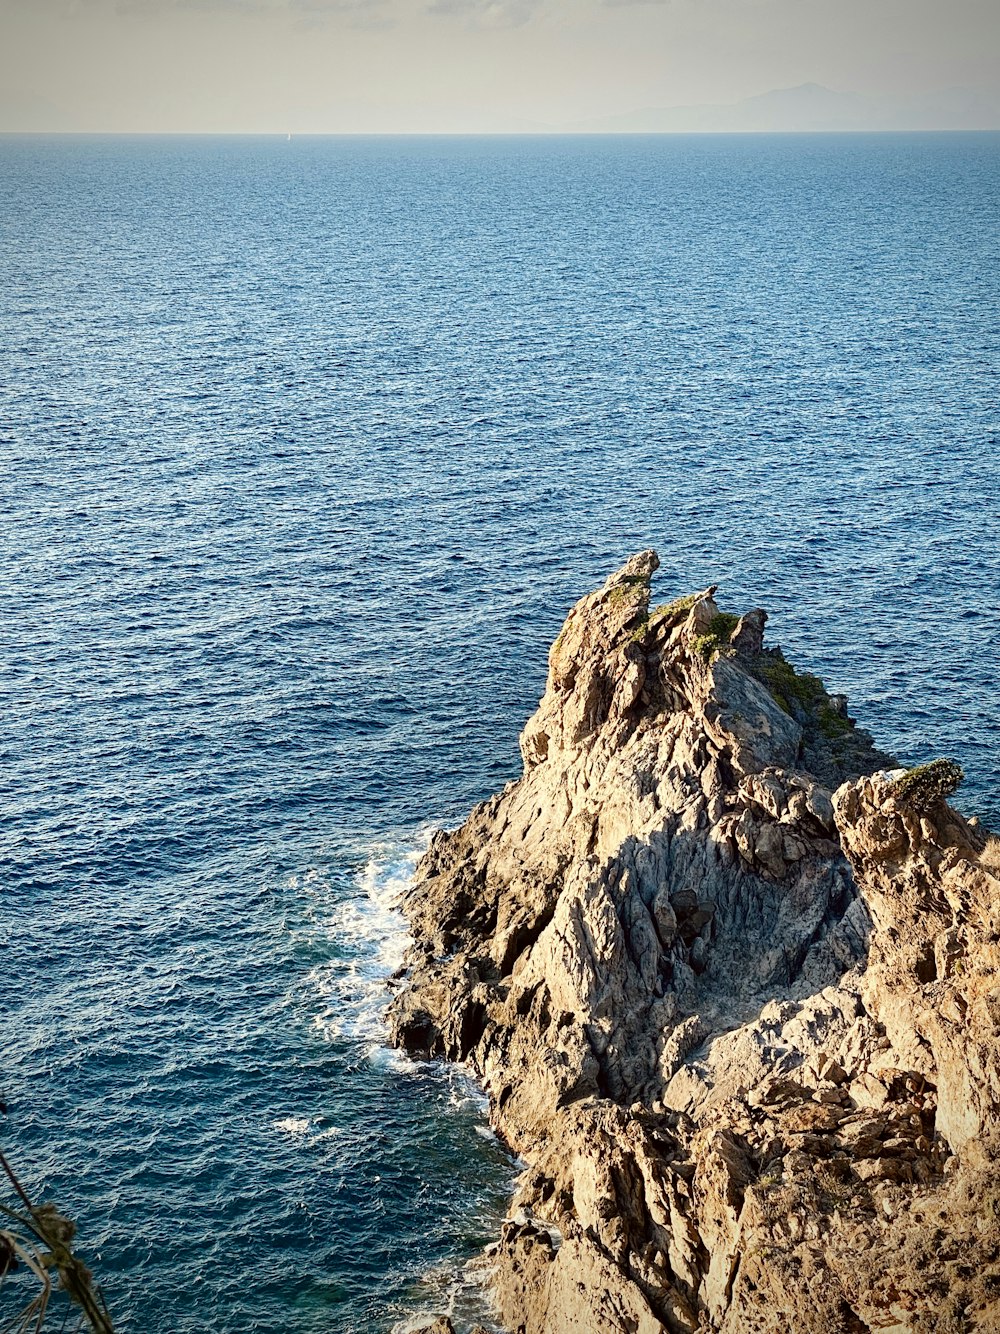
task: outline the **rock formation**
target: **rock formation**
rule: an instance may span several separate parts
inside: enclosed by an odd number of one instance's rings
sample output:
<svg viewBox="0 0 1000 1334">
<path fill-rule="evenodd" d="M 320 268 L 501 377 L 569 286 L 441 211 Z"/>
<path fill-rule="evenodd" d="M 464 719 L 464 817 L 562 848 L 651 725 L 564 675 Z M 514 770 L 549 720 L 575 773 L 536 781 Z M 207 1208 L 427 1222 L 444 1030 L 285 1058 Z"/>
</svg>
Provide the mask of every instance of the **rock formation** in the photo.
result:
<svg viewBox="0 0 1000 1334">
<path fill-rule="evenodd" d="M 846 703 L 764 644 L 765 612 L 725 615 L 710 590 L 649 610 L 655 553 L 641 552 L 572 610 L 550 653 L 546 692 L 521 737 L 524 776 L 475 809 L 460 829 L 435 835 L 404 905 L 414 933 L 406 983 L 389 1010 L 394 1041 L 415 1053 L 469 1062 L 487 1091 L 494 1129 L 527 1164 L 496 1250 L 496 1294 L 504 1323 L 518 1334 L 648 1334 L 700 1330 L 813 1334 L 1000 1330 L 1000 1178 L 995 1174 L 1000 1104 L 1000 887 L 995 846 L 944 802 L 961 773 L 945 762 L 903 777 L 846 714 Z"/>
</svg>

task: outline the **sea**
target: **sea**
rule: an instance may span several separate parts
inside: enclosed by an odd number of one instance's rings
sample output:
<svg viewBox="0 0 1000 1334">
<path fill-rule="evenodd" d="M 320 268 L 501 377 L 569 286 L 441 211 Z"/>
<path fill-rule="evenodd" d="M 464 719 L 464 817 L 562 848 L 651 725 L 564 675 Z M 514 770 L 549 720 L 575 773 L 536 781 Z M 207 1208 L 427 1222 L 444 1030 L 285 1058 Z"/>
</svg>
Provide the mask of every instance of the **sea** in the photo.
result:
<svg viewBox="0 0 1000 1334">
<path fill-rule="evenodd" d="M 543 690 L 547 650 L 570 606 L 640 548 L 658 549 L 657 601 L 715 584 L 723 609 L 768 608 L 770 642 L 850 698 L 853 715 L 905 766 L 948 755 L 966 768 L 958 805 L 1000 828 L 1000 135 L 982 134 L 424 138 L 7 137 L 0 140 L 0 554 L 0 1147 L 33 1200 L 55 1200 L 78 1224 L 79 1249 L 101 1283 L 118 1331 L 140 1334 L 390 1334 L 435 1311 L 491 1324 L 481 1254 L 502 1220 L 518 1165 L 488 1131 L 481 1094 L 464 1070 L 410 1061 L 386 1048 L 382 1013 L 407 940 L 398 898 L 428 837 L 519 774 L 517 736 Z"/>
</svg>

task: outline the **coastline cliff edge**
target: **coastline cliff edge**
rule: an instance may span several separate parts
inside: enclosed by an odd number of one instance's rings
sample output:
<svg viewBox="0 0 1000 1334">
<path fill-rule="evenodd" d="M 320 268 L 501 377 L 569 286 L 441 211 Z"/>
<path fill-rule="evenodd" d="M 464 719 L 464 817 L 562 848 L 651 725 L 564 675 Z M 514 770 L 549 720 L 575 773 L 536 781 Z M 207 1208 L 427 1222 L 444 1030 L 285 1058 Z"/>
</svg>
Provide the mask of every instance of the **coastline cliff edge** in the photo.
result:
<svg viewBox="0 0 1000 1334">
<path fill-rule="evenodd" d="M 461 828 L 436 834 L 403 904 L 413 932 L 406 983 L 390 1005 L 391 1040 L 415 1054 L 468 1061 L 488 1094 L 492 1126 L 526 1165 L 494 1256 L 498 1312 L 514 1334 L 656 1334 L 708 1330 L 734 1334 L 936 1334 L 1000 1330 L 1000 864 L 997 843 L 946 804 L 962 773 L 948 760 L 903 773 L 846 714 L 846 702 L 764 644 L 765 612 L 726 615 L 709 590 L 651 610 L 650 583 L 659 561 L 644 551 L 573 608 L 551 650 L 544 698 L 521 736 L 524 776 L 475 809 Z"/>
</svg>

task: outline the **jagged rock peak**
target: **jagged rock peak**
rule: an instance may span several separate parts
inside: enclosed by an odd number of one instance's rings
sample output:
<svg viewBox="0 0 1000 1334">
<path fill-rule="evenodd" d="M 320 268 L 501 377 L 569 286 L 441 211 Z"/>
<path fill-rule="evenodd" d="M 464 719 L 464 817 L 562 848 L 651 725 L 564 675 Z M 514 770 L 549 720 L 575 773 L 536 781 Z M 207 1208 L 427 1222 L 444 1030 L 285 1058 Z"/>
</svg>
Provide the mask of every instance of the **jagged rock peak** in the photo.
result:
<svg viewBox="0 0 1000 1334">
<path fill-rule="evenodd" d="M 636 553 L 596 591 L 581 598 L 571 610 L 551 649 L 546 689 L 537 711 L 521 734 L 521 750 L 526 772 L 548 759 L 562 763 L 580 747 L 619 750 L 631 730 L 657 726 L 665 715 L 683 711 L 698 719 L 741 772 L 751 772 L 770 762 L 802 767 L 829 786 L 892 761 L 874 750 L 870 738 L 847 714 L 845 696 L 830 696 L 817 676 L 797 673 L 778 648 L 764 649 L 765 610 L 757 607 L 740 616 L 721 611 L 715 599 L 717 584 L 650 609 L 652 576 L 660 565 L 655 550 Z"/>
<path fill-rule="evenodd" d="M 617 571 L 608 577 L 604 586 L 604 592 L 614 586 L 638 580 L 645 583 L 648 588 L 652 575 L 658 570 L 660 563 L 659 558 L 655 550 L 647 549 L 634 555 Z"/>
</svg>

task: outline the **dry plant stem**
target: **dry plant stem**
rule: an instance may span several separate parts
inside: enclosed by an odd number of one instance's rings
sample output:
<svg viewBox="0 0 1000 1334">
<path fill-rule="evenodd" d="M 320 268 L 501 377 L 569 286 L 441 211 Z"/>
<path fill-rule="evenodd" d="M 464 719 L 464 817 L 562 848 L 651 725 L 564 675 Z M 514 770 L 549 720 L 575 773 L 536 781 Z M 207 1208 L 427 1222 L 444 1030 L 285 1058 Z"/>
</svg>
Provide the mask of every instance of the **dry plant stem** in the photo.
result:
<svg viewBox="0 0 1000 1334">
<path fill-rule="evenodd" d="M 42 1285 L 43 1290 L 24 1312 L 25 1321 L 17 1329 L 27 1331 L 36 1312 L 38 1318 L 34 1329 L 41 1330 L 51 1290 L 47 1269 L 54 1267 L 58 1273 L 60 1285 L 74 1304 L 81 1309 L 93 1334 L 114 1334 L 113 1326 L 102 1300 L 95 1291 L 89 1269 L 73 1252 L 70 1245 L 75 1229 L 73 1224 L 58 1213 L 52 1205 L 33 1206 L 5 1156 L 0 1152 L 0 1165 L 27 1212 L 27 1217 L 0 1206 L 5 1214 L 30 1232 L 46 1249 L 45 1253 L 37 1252 L 34 1259 L 12 1234 L 8 1234 L 16 1252 Z"/>
<path fill-rule="evenodd" d="M 19 1261 L 26 1266 L 39 1283 L 40 1291 L 19 1314 L 16 1314 L 10 1324 L 2 1327 L 4 1334 L 27 1334 L 32 1327 L 37 1331 L 41 1330 L 51 1294 L 51 1280 L 39 1254 L 25 1246 L 13 1233 L 4 1232 L 0 1234 L 8 1244 L 15 1264 Z"/>
</svg>

